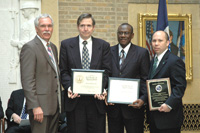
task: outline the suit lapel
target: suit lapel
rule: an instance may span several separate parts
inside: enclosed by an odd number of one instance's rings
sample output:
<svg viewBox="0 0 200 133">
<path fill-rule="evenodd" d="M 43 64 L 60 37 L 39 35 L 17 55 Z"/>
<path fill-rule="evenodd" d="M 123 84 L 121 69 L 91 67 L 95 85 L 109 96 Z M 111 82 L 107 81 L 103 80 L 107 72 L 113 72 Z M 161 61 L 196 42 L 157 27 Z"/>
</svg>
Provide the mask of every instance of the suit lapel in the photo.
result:
<svg viewBox="0 0 200 133">
<path fill-rule="evenodd" d="M 112 50 L 111 49 L 112 54 L 112 58 L 113 58 L 116 65 L 119 70 L 119 51 L 118 53 L 119 49 L 119 46 L 118 48 L 119 43 L 118 45 L 114 46 Z"/>
<path fill-rule="evenodd" d="M 76 68 L 81 69 L 82 69 L 81 58 L 80 53 L 79 40 L 79 36 L 75 38 L 75 39 L 70 45 L 71 50 L 68 51 L 71 51 L 71 56 L 73 56 L 73 60 L 75 63 Z"/>
<path fill-rule="evenodd" d="M 55 46 L 51 43 L 50 42 L 51 46 L 54 56 L 55 61 L 58 74 L 59 75 L 60 74 L 59 71 L 58 61 L 57 54 L 57 50 L 56 52 L 57 48 L 56 50 Z"/>
<path fill-rule="evenodd" d="M 167 62 L 168 56 L 169 58 L 170 51 L 168 50 L 163 57 L 160 62 L 157 68 L 156 69 L 155 74 L 152 76 L 154 77 L 160 72 L 158 71 L 162 71 L 161 70 Z"/>
<path fill-rule="evenodd" d="M 132 43 L 129 49 L 128 53 L 125 60 L 124 60 L 124 64 L 122 66 L 121 70 L 123 70 L 126 66 L 128 64 L 128 62 L 130 62 L 130 60 L 134 60 L 134 58 L 136 58 L 136 57 L 134 57 L 134 54 L 135 54 L 135 46 Z M 134 57 L 134 58 L 133 57 Z"/>
<path fill-rule="evenodd" d="M 95 41 L 97 40 L 92 37 L 92 54 L 91 58 L 90 69 L 92 69 L 96 68 L 97 63 L 98 65 L 101 50 L 99 49 L 101 49 L 101 45 L 97 45 L 99 44 Z"/>
<path fill-rule="evenodd" d="M 56 72 L 56 69 L 54 65 L 49 57 L 49 56 L 45 48 L 42 43 L 37 36 L 36 38 L 35 36 L 35 41 L 42 53 L 47 60 L 48 62 L 55 72 Z M 54 53 L 54 55 L 55 55 L 55 54 Z"/>
<path fill-rule="evenodd" d="M 16 95 L 20 95 L 17 97 L 19 98 L 19 102 L 20 106 L 18 107 L 20 107 L 19 112 L 19 116 L 21 112 L 23 107 L 24 99 L 24 93 L 22 89 L 18 92 L 20 93 Z"/>
</svg>

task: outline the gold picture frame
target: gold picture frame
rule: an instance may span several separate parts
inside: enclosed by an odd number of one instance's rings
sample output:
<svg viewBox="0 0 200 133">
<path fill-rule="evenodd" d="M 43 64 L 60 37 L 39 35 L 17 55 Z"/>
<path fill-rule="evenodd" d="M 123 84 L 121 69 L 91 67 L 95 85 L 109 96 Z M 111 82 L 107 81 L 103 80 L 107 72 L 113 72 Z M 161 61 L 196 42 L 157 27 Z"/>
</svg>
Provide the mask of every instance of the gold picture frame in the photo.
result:
<svg viewBox="0 0 200 133">
<path fill-rule="evenodd" d="M 181 23 L 185 26 L 183 28 L 184 30 L 184 46 L 180 46 L 182 47 L 176 45 L 179 49 L 179 54 L 176 56 L 181 56 L 184 62 L 185 62 L 186 72 L 186 79 L 188 80 L 192 80 L 193 76 L 192 56 L 192 15 L 190 14 L 170 14 L 168 15 L 168 19 L 169 29 L 172 30 L 177 31 L 173 37 L 175 37 L 177 42 L 175 44 L 177 43 L 178 45 L 178 36 L 175 35 L 178 35 L 180 32 L 180 30 L 178 29 Z M 156 29 L 156 26 L 155 26 L 157 22 L 157 14 L 152 14 L 148 13 L 148 14 L 139 13 L 138 16 L 138 41 L 140 46 L 145 48 L 149 49 L 146 43 L 148 43 L 149 39 L 148 36 L 149 32 L 153 33 Z M 152 25 L 150 26 L 155 28 L 155 29 L 149 29 L 149 25 Z M 181 51 L 182 50 L 184 54 L 180 55 Z M 179 24 L 179 26 L 178 27 L 175 25 Z M 172 27 L 172 29 L 169 28 Z M 171 27 L 170 25 L 171 23 Z M 150 53 L 151 55 L 151 52 Z"/>
</svg>

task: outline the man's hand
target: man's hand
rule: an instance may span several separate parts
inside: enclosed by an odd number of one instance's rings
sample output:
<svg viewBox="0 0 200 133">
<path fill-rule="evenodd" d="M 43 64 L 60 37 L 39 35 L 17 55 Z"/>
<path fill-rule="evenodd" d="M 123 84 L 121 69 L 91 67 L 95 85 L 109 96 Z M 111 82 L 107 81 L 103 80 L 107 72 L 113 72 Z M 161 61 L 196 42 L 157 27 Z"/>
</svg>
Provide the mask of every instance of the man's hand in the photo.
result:
<svg viewBox="0 0 200 133">
<path fill-rule="evenodd" d="M 13 112 L 12 117 L 15 123 L 20 124 L 21 120 L 20 116 L 15 113 L 14 114 Z"/>
<path fill-rule="evenodd" d="M 170 112 L 172 110 L 166 105 L 168 104 L 163 103 L 165 104 L 163 104 L 159 107 L 158 111 L 163 112 Z"/>
<path fill-rule="evenodd" d="M 105 100 L 105 98 L 107 95 L 107 93 L 105 89 L 103 90 L 105 91 L 101 94 L 96 94 L 95 93 L 94 98 L 96 98 L 100 100 Z"/>
<path fill-rule="evenodd" d="M 133 104 L 129 104 L 128 106 L 132 106 L 134 108 L 139 109 L 143 106 L 144 102 L 143 100 L 139 99 L 135 101 L 134 100 Z"/>
<path fill-rule="evenodd" d="M 34 108 L 33 111 L 34 116 L 34 120 L 39 122 L 42 123 L 43 119 L 43 112 L 41 107 L 36 107 L 38 108 Z"/>
<path fill-rule="evenodd" d="M 69 87 L 68 90 L 68 98 L 75 99 L 73 98 L 80 97 L 80 95 L 78 95 L 78 93 L 73 94 L 71 90 L 71 87 Z"/>
<path fill-rule="evenodd" d="M 106 106 L 111 105 L 115 105 L 112 103 L 108 103 L 107 100 L 107 95 L 105 98 L 105 102 Z"/>
</svg>

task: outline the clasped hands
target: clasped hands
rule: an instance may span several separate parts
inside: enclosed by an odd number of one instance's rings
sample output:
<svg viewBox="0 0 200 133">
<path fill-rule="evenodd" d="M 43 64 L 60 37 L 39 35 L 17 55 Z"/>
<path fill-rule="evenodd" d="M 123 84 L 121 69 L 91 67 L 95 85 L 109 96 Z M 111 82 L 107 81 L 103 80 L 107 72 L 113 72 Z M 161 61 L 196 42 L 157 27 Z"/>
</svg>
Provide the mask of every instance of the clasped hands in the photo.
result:
<svg viewBox="0 0 200 133">
<path fill-rule="evenodd" d="M 144 102 L 143 100 L 139 99 L 137 99 L 137 100 L 133 102 L 133 103 L 128 105 L 128 106 L 132 106 L 134 108 L 139 109 L 143 106 Z M 105 99 L 105 103 L 108 107 L 108 105 L 115 105 L 113 103 L 109 103 L 107 102 L 107 98 Z"/>
<path fill-rule="evenodd" d="M 104 92 L 101 94 L 96 94 L 95 93 L 94 98 L 96 98 L 100 100 L 105 100 L 105 98 L 107 95 L 107 93 L 105 89 L 104 88 Z M 74 98 L 79 97 L 81 96 L 77 93 L 72 93 L 71 88 L 70 86 L 68 89 L 68 98 L 74 99 Z"/>
</svg>

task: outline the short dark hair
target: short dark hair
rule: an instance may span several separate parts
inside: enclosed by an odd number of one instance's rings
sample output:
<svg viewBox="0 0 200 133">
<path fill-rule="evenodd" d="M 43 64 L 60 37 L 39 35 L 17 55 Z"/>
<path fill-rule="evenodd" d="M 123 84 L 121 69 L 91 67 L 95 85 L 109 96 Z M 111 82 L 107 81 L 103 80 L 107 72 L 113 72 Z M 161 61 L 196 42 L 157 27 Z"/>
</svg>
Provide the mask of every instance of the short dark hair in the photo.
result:
<svg viewBox="0 0 200 133">
<path fill-rule="evenodd" d="M 79 26 L 81 21 L 86 18 L 91 18 L 92 20 L 93 27 L 95 24 L 95 20 L 92 15 L 93 14 L 85 13 L 83 14 L 82 14 L 78 17 L 77 22 L 77 26 Z"/>
<path fill-rule="evenodd" d="M 169 32 L 169 36 L 173 36 L 173 33 L 170 29 Z"/>
<path fill-rule="evenodd" d="M 167 41 L 169 40 L 169 36 L 167 32 L 163 31 L 165 33 L 165 37 Z M 157 31 L 155 31 L 152 35 L 152 40 L 154 35 Z M 163 30 L 158 30 L 161 31 Z"/>
<path fill-rule="evenodd" d="M 133 27 L 128 23 L 123 23 L 118 27 L 125 25 L 129 26 L 131 29 L 131 33 L 133 33 Z"/>
</svg>

